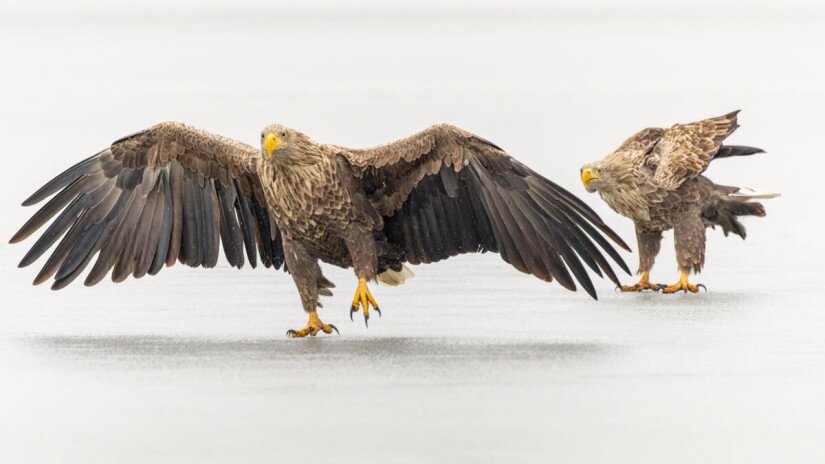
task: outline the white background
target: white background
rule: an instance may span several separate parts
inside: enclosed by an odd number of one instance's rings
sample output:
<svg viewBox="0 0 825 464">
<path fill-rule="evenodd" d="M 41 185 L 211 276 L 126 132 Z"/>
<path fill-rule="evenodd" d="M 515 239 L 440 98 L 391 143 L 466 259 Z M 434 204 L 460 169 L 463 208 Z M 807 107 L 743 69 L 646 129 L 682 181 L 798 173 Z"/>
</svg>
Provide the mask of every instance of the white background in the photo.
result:
<svg viewBox="0 0 825 464">
<path fill-rule="evenodd" d="M 273 2 L 134 2 L 119 4 L 89 0 L 70 4 L 0 2 L 0 237 L 10 237 L 33 211 L 18 204 L 51 177 L 119 137 L 163 120 L 179 120 L 254 144 L 261 127 L 276 122 L 294 127 L 321 141 L 356 147 L 384 143 L 438 122 L 454 123 L 493 141 L 513 155 L 584 198 L 632 244 L 632 225 L 580 188 L 578 168 L 605 155 L 638 129 L 700 119 L 741 109 L 740 128 L 729 142 L 765 148 L 766 154 L 714 163 L 707 176 L 721 183 L 783 192 L 783 198 L 766 203 L 768 218 L 747 218 L 748 241 L 710 232 L 706 270 L 699 279 L 712 290 L 704 295 L 615 295 L 608 281 L 598 281 L 599 303 L 517 273 L 494 256 L 470 256 L 416 269 L 417 277 L 401 288 L 376 290 L 385 315 L 366 329 L 346 317 L 354 280 L 349 271 L 326 269 L 339 286 L 321 314 L 340 328 L 343 336 L 298 342 L 283 339 L 282 332 L 305 322 L 290 278 L 266 271 L 167 269 L 157 277 L 88 289 L 77 285 L 58 293 L 29 285 L 37 269 L 15 269 L 27 246 L 0 245 L 0 462 L 187 461 L 242 462 L 292 458 L 313 461 L 383 462 L 551 460 L 640 462 L 822 460 L 825 320 L 821 310 L 823 244 L 821 108 L 825 105 L 825 8 L 820 2 L 716 1 L 666 2 L 413 1 Z M 667 236 L 653 279 L 668 282 L 676 278 L 671 236 Z M 636 255 L 624 254 L 634 270 Z"/>
</svg>

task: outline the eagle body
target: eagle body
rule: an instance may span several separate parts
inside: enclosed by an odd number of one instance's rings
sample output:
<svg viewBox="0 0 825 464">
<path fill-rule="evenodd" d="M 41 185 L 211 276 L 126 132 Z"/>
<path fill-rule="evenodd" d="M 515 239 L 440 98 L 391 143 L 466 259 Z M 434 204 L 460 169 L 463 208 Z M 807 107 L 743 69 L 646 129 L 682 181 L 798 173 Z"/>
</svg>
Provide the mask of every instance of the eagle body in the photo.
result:
<svg viewBox="0 0 825 464">
<path fill-rule="evenodd" d="M 702 174 L 714 159 L 760 153 L 761 149 L 742 146 L 723 145 L 723 141 L 738 127 L 737 112 L 689 124 L 678 124 L 669 129 L 653 128 L 644 129 L 627 140 L 615 151 L 600 161 L 582 167 L 582 179 L 588 191 L 595 192 L 616 212 L 634 221 L 640 256 L 639 272 L 644 276 L 635 291 L 649 284 L 646 280 L 658 253 L 663 232 L 674 229 L 677 264 L 684 277 L 690 272 L 699 273 L 703 268 L 705 257 L 706 228 L 721 227 L 725 235 L 732 232 L 745 238 L 746 232 L 738 217 L 747 215 L 765 216 L 764 205 L 751 200 L 758 198 L 771 198 L 776 194 L 758 195 L 741 188 L 718 185 Z"/>
<path fill-rule="evenodd" d="M 359 282 L 349 315 L 362 306 L 366 323 L 370 308 L 379 309 L 366 284 L 376 279 L 398 284 L 411 275 L 404 264 L 433 263 L 460 254 L 493 251 L 518 270 L 575 291 L 577 283 L 595 298 L 595 290 L 586 269 L 619 283 L 602 250 L 627 273 L 627 267 L 608 239 L 627 249 L 623 241 L 580 199 L 512 158 L 497 145 L 454 126 L 440 124 L 398 141 L 364 150 L 316 143 L 303 133 L 277 124 L 263 128 L 260 148 L 175 122 L 165 122 L 128 136 L 55 177 L 23 203 L 28 206 L 49 199 L 10 241 L 20 242 L 55 218 L 23 259 L 20 266 L 30 265 L 58 242 L 35 281 L 35 285 L 54 278 L 53 289 L 64 288 L 91 265 L 84 284 L 93 286 L 109 274 L 115 282 L 157 274 L 163 267 L 181 263 L 195 267 L 215 267 L 221 252 L 234 268 L 247 263 L 288 270 L 294 280 L 309 320 L 306 327 L 288 333 L 299 337 L 337 330 L 318 318 L 319 297 L 330 295 L 334 285 L 322 275 L 319 261 L 353 269 Z"/>
<path fill-rule="evenodd" d="M 306 242 L 315 242 L 321 240 L 341 224 L 355 222 L 351 199 L 333 159 L 329 156 L 321 155 L 317 163 L 310 165 L 276 168 L 270 163 L 263 161 L 258 162 L 258 174 L 261 179 L 267 204 L 274 220 L 286 238 Z"/>
<path fill-rule="evenodd" d="M 718 217 L 727 211 L 718 209 L 728 201 L 724 192 L 704 176 L 698 176 L 684 183 L 677 189 L 673 191 L 658 189 L 649 190 L 647 194 L 638 193 L 638 201 L 627 201 L 634 196 L 623 192 L 609 193 L 600 192 L 600 196 L 612 209 L 633 220 L 638 235 L 660 237 L 663 232 L 672 230 L 681 225 L 686 226 L 680 229 L 680 240 L 677 244 L 678 248 L 677 257 L 679 269 L 699 273 L 704 265 L 704 246 L 697 246 L 705 241 L 705 228 L 720 225 L 707 218 Z M 644 241 L 639 243 L 640 253 L 649 254 L 648 244 Z M 646 176 L 641 176 L 638 182 L 643 183 L 650 179 Z M 758 208 L 757 203 L 748 203 L 748 207 Z M 691 217 L 697 217 L 702 221 L 691 221 Z M 687 244 L 697 245 L 692 247 Z"/>
<path fill-rule="evenodd" d="M 354 210 L 350 194 L 340 173 L 334 155 L 320 154 L 316 164 L 296 166 L 276 166 L 263 160 L 258 163 L 258 170 L 269 211 L 278 229 L 282 231 L 284 239 L 298 242 L 308 247 L 323 246 L 333 240 L 340 241 L 342 232 L 354 225 L 366 225 L 364 220 Z M 325 256 L 340 247 L 332 246 L 326 252 L 319 247 L 317 251 L 329 260 L 334 260 L 335 256 Z"/>
</svg>

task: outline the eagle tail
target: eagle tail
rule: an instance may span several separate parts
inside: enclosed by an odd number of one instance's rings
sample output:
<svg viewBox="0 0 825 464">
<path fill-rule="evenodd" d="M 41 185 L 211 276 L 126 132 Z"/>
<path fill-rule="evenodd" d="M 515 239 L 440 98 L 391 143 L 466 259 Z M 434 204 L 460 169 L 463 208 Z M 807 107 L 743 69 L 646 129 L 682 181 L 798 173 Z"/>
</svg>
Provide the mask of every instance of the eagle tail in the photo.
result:
<svg viewBox="0 0 825 464">
<path fill-rule="evenodd" d="M 768 192 L 758 191 L 750 189 L 744 188 L 740 188 L 738 191 L 728 194 L 729 197 L 739 198 L 747 200 L 752 199 L 772 199 L 781 196 L 781 193 L 772 192 Z"/>
<path fill-rule="evenodd" d="M 771 192 L 761 192 L 749 189 L 719 186 L 714 186 L 718 189 L 715 201 L 702 212 L 703 217 L 710 227 L 719 225 L 722 229 L 725 236 L 731 233 L 739 235 L 742 239 L 746 239 L 746 229 L 737 217 L 750 216 L 765 217 L 766 213 L 764 206 L 760 203 L 751 200 L 760 199 L 771 199 L 780 196 L 780 194 Z"/>
<path fill-rule="evenodd" d="M 403 284 L 408 279 L 414 277 L 414 273 L 406 265 L 402 265 L 401 271 L 396 271 L 389 269 L 377 275 L 377 279 L 380 284 L 391 286 L 398 286 Z"/>
</svg>

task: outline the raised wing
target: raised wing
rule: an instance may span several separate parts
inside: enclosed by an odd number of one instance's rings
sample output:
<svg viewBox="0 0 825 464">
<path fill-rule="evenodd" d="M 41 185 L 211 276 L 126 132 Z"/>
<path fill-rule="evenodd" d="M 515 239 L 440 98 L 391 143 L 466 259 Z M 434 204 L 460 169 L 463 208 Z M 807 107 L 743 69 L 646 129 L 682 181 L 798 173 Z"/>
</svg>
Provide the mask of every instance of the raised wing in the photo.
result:
<svg viewBox="0 0 825 464">
<path fill-rule="evenodd" d="M 190 266 L 214 267 L 217 263 L 220 241 L 229 264 L 240 268 L 244 263 L 244 247 L 253 268 L 257 263 L 257 250 L 266 266 L 281 267 L 283 254 L 279 232 L 268 214 L 255 166 L 260 151 L 251 146 L 178 123 L 167 122 L 120 139 L 106 149 L 66 170 L 42 187 L 22 204 L 27 207 L 54 195 L 11 239 L 11 243 L 22 241 L 59 213 L 21 262 L 20 267 L 31 265 L 58 240 L 62 238 L 33 283 L 38 284 L 54 277 L 53 289 L 63 288 L 74 280 L 97 254 L 97 259 L 85 281 L 86 286 L 97 284 L 111 269 L 113 282 L 121 282 L 130 275 L 139 278 L 148 273 L 153 275 L 178 261 Z"/>
<path fill-rule="evenodd" d="M 655 169 L 653 180 L 659 186 L 667 190 L 673 190 L 678 189 L 684 181 L 692 178 L 702 173 L 719 150 L 724 140 L 739 127 L 737 123 L 738 110 L 726 115 L 688 124 L 677 124 L 666 131 L 648 156 L 647 164 Z"/>
<path fill-rule="evenodd" d="M 556 279 L 569 290 L 577 289 L 571 272 L 588 293 L 597 296 L 582 261 L 601 277 L 603 270 L 618 286 L 618 280 L 607 261 L 593 242 L 598 244 L 628 273 L 627 265 L 599 231 L 627 250 L 627 245 L 600 219 L 596 213 L 575 196 L 512 158 L 500 148 L 490 142 L 454 126 L 437 125 L 411 137 L 389 144 L 365 150 L 340 149 L 350 163 L 356 176 L 360 177 L 370 202 L 384 218 L 384 233 L 390 242 L 403 250 L 406 260 L 413 264 L 434 262 L 463 253 L 491 251 L 500 253 L 503 259 L 519 270 L 549 281 Z"/>
<path fill-rule="evenodd" d="M 649 152 L 660 140 L 666 131 L 665 129 L 659 128 L 647 128 L 640 131 L 624 141 L 620 147 L 615 151 L 623 151 L 642 154 Z"/>
<path fill-rule="evenodd" d="M 628 156 L 637 163 L 644 164 L 650 153 L 665 133 L 665 129 L 657 127 L 649 127 L 634 134 L 622 143 L 611 156 Z"/>
</svg>

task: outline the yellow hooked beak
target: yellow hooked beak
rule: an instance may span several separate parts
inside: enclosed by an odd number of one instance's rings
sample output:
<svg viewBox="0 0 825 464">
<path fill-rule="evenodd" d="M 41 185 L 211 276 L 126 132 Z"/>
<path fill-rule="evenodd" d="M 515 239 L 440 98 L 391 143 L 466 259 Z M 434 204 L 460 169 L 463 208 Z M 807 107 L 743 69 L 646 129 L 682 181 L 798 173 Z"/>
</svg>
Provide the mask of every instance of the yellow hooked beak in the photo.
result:
<svg viewBox="0 0 825 464">
<path fill-rule="evenodd" d="M 271 158 L 274 152 L 281 148 L 284 144 L 282 140 L 274 134 L 270 133 L 266 135 L 264 142 L 264 146 L 268 156 Z"/>
<path fill-rule="evenodd" d="M 582 171 L 581 176 L 582 181 L 584 186 L 587 186 L 592 180 L 597 179 L 598 179 L 598 177 L 594 175 L 591 169 L 587 168 Z"/>
</svg>

